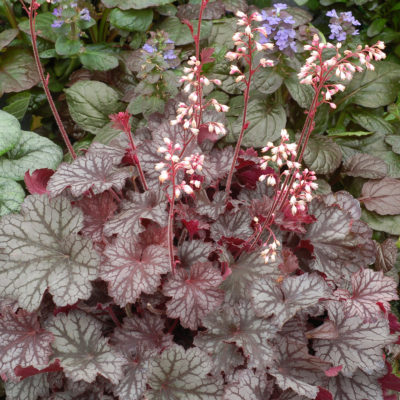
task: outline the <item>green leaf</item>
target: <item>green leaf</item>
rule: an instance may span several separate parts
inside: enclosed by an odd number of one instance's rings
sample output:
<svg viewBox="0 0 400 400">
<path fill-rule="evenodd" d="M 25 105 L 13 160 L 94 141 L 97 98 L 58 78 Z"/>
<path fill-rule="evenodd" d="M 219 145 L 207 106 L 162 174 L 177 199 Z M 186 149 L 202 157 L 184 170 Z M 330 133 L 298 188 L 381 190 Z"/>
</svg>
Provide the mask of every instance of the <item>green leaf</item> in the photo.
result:
<svg viewBox="0 0 400 400">
<path fill-rule="evenodd" d="M 18 120 L 12 115 L 4 111 L 0 110 L 0 156 L 2 155 L 16 146 L 20 139 L 22 134 Z"/>
<path fill-rule="evenodd" d="M 119 61 L 117 57 L 111 54 L 109 54 L 104 50 L 100 50 L 90 49 L 89 46 L 82 52 L 84 53 L 80 53 L 79 58 L 81 62 L 84 67 L 90 70 L 105 71 L 118 67 Z"/>
<path fill-rule="evenodd" d="M 233 49 L 234 45 L 232 38 L 237 29 L 236 22 L 234 18 L 225 18 L 213 21 L 212 30 L 210 35 L 208 39 L 208 43 L 213 46 L 218 44 L 220 47 L 224 47 L 228 49 Z"/>
<path fill-rule="evenodd" d="M 7 29 L 0 33 L 0 50 L 7 46 L 9 44 L 15 39 L 18 34 L 18 30 L 16 29 Z"/>
<path fill-rule="evenodd" d="M 164 31 L 168 33 L 170 39 L 174 41 L 176 46 L 179 46 L 188 44 L 193 43 L 193 39 L 190 32 L 189 28 L 184 24 L 176 17 L 168 17 L 159 25 L 159 29 Z M 201 39 L 206 39 L 210 36 L 212 25 L 212 21 L 203 21 L 201 25 Z M 190 21 L 193 25 L 195 35 L 197 32 L 197 21 L 192 20 Z"/>
<path fill-rule="evenodd" d="M 152 22 L 153 18 L 153 12 L 151 9 L 139 10 L 121 10 L 115 7 L 110 14 L 110 21 L 112 25 L 119 29 L 128 31 L 133 32 L 133 31 L 146 32 Z"/>
<path fill-rule="evenodd" d="M 61 36 L 56 40 L 55 49 L 58 55 L 71 56 L 77 54 L 80 50 L 82 46 L 82 43 L 78 40 L 72 40 L 65 36 Z"/>
<path fill-rule="evenodd" d="M 395 101 L 396 98 L 400 89 L 400 65 L 389 62 L 380 62 L 375 64 L 375 70 L 373 71 L 367 70 L 359 74 L 355 74 L 353 79 L 344 93 L 344 98 L 342 98 L 342 102 L 348 99 L 352 103 L 365 107 L 374 108 L 387 105 Z"/>
<path fill-rule="evenodd" d="M 8 105 L 3 108 L 3 110 L 13 115 L 19 120 L 23 118 L 27 110 L 30 103 L 31 97 L 31 93 L 27 92 L 21 92 L 23 93 L 18 93 L 8 98 L 7 101 Z"/>
<path fill-rule="evenodd" d="M 14 92 L 18 92 L 29 89 L 38 84 L 40 80 L 35 64 L 34 58 L 28 50 L 12 48 L 6 51 L 6 53 L 2 54 L 0 58 L 0 97 L 5 93 Z"/>
<path fill-rule="evenodd" d="M 2 216 L 11 213 L 17 212 L 20 210 L 20 206 L 23 201 L 25 197 L 25 192 L 21 185 L 13 180 L 8 179 L 0 177 L 0 216 Z"/>
<path fill-rule="evenodd" d="M 314 96 L 314 91 L 310 85 L 300 84 L 299 80 L 296 73 L 292 73 L 288 78 L 286 78 L 284 82 L 292 98 L 298 103 L 300 107 L 308 109 L 310 107 L 312 100 Z"/>
<path fill-rule="evenodd" d="M 22 131 L 22 136 L 18 144 L 11 150 L 0 158 L 0 176 L 6 178 L 17 180 L 23 180 L 25 172 L 29 170 L 32 172 L 37 169 L 42 168 L 56 169 L 62 159 L 62 149 L 47 138 L 41 136 L 33 132 Z"/>
<path fill-rule="evenodd" d="M 384 28 L 387 21 L 387 19 L 382 18 L 378 18 L 373 21 L 368 28 L 367 33 L 368 36 L 371 37 L 378 35 Z"/>
<path fill-rule="evenodd" d="M 357 136 L 367 136 L 373 134 L 373 132 L 363 131 L 342 131 L 328 130 L 328 136 L 333 137 L 338 137 Z"/>
<path fill-rule="evenodd" d="M 275 92 L 283 84 L 283 79 L 281 75 L 280 75 L 271 68 L 260 68 L 255 74 L 252 81 L 252 88 L 253 88 L 264 94 L 270 94 Z"/>
<path fill-rule="evenodd" d="M 396 236 L 400 235 L 400 215 L 392 215 L 384 216 L 362 209 L 362 215 L 361 219 L 368 224 L 369 227 L 375 230 L 385 232 L 391 235 L 396 235 Z"/>
<path fill-rule="evenodd" d="M 340 147 L 331 138 L 320 135 L 313 135 L 308 142 L 304 154 L 304 161 L 307 167 L 319 174 L 328 174 L 334 172 L 339 166 L 342 160 L 342 155 Z"/>
<path fill-rule="evenodd" d="M 102 1 L 106 7 L 111 8 L 117 7 L 123 10 L 134 9 L 142 9 L 150 7 L 155 7 L 164 5 L 169 4 L 173 2 L 173 0 L 102 0 Z"/>
<path fill-rule="evenodd" d="M 279 104 L 272 106 L 267 104 L 265 100 L 254 99 L 249 102 L 247 116 L 247 120 L 251 123 L 246 131 L 245 131 L 242 145 L 246 147 L 264 147 L 268 141 L 273 141 L 279 138 L 282 130 L 286 124 L 286 114 L 284 108 Z M 233 133 L 237 139 L 240 133 L 242 122 L 242 117 L 240 116 L 233 125 Z"/>
<path fill-rule="evenodd" d="M 38 13 L 35 24 L 36 30 L 38 36 L 51 42 L 55 42 L 58 36 L 60 36 L 59 28 L 54 28 L 51 26 L 55 18 L 55 16 L 50 12 L 46 12 L 44 13 Z M 19 29 L 28 34 L 30 34 L 29 22 L 28 18 L 18 25 Z"/>
<path fill-rule="evenodd" d="M 121 108 L 119 101 L 119 96 L 116 91 L 102 82 L 94 81 L 79 81 L 69 88 L 65 90 L 68 105 L 70 113 L 74 121 L 86 131 L 96 134 L 99 128 L 104 127 L 109 121 L 109 115 L 118 112 Z"/>
<path fill-rule="evenodd" d="M 379 133 L 390 134 L 394 133 L 394 128 L 391 124 L 381 117 L 365 111 L 356 111 L 351 113 L 351 117 L 354 122 L 361 126 L 365 129 L 372 132 Z"/>
<path fill-rule="evenodd" d="M 142 113 L 146 117 L 155 112 L 163 112 L 164 108 L 165 102 L 164 100 L 156 96 L 147 96 L 141 95 L 134 98 L 129 104 L 127 110 L 134 115 Z"/>
<path fill-rule="evenodd" d="M 400 135 L 389 135 L 385 137 L 385 142 L 391 146 L 393 152 L 400 155 Z"/>
</svg>

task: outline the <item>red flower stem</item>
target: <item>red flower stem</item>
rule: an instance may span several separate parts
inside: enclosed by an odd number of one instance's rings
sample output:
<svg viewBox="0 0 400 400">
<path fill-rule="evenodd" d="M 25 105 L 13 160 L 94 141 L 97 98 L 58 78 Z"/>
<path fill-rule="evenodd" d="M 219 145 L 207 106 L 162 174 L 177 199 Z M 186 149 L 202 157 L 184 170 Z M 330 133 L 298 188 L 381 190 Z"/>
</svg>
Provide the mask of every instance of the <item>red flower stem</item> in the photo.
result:
<svg viewBox="0 0 400 400">
<path fill-rule="evenodd" d="M 174 216 L 175 208 L 174 210 L 175 200 L 175 175 L 176 173 L 174 164 L 172 161 L 172 196 L 169 200 L 170 204 L 168 220 L 167 237 L 168 243 L 169 257 L 170 267 L 173 274 L 175 273 L 175 267 L 174 248 L 173 244 L 174 236 L 173 228 L 174 220 Z"/>
<path fill-rule="evenodd" d="M 30 32 L 32 40 L 32 47 L 35 61 L 38 72 L 48 101 L 52 112 L 67 148 L 73 159 L 76 159 L 76 154 L 67 134 L 56 107 L 48 86 L 48 79 L 45 78 L 43 68 L 41 64 L 38 50 L 37 45 L 37 37 L 35 28 L 35 24 L 37 12 L 36 13 L 35 8 L 36 0 L 33 0 L 29 9 L 26 6 L 23 0 L 20 0 L 23 7 L 28 14 L 29 18 Z"/>
<path fill-rule="evenodd" d="M 145 190 L 148 191 L 149 188 L 139 159 L 136 154 L 137 148 L 134 142 L 132 134 L 131 126 L 129 123 L 128 126 L 125 132 L 128 137 L 130 144 L 131 149 L 133 154 L 136 165 L 137 166 L 141 182 Z"/>
<path fill-rule="evenodd" d="M 234 155 L 231 166 L 228 176 L 227 181 L 225 192 L 227 196 L 226 197 L 227 201 L 230 194 L 230 192 L 233 175 L 235 168 L 237 159 L 240 151 L 241 145 L 245 131 L 247 128 L 247 120 L 246 122 L 250 90 L 251 80 L 254 73 L 252 69 L 252 41 L 250 36 L 249 38 L 249 55 L 248 59 L 249 71 L 249 77 L 246 81 L 246 87 L 244 97 L 244 106 L 242 118 L 242 125 L 241 130 L 235 149 Z"/>
<path fill-rule="evenodd" d="M 116 316 L 111 306 L 108 306 L 106 309 L 108 312 L 111 318 L 116 325 L 117 327 L 121 328 L 121 324 L 117 317 Z"/>
</svg>

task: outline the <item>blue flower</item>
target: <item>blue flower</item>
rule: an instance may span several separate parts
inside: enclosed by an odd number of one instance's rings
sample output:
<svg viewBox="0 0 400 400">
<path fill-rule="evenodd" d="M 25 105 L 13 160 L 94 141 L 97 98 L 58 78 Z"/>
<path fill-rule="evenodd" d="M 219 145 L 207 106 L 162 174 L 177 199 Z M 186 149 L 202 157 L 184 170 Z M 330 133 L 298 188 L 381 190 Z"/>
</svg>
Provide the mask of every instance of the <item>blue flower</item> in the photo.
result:
<svg viewBox="0 0 400 400">
<path fill-rule="evenodd" d="M 51 27 L 56 28 L 60 28 L 64 23 L 64 21 L 62 20 L 54 20 L 54 21 L 51 26 Z"/>
<path fill-rule="evenodd" d="M 327 12 L 326 16 L 331 17 L 329 26 L 331 33 L 329 37 L 331 40 L 335 39 L 340 42 L 346 41 L 348 35 L 358 35 L 359 31 L 353 27 L 361 25 L 359 21 L 355 19 L 351 12 L 352 11 L 337 13 L 334 9 Z"/>
<path fill-rule="evenodd" d="M 333 9 L 329 11 L 326 14 L 326 16 L 334 18 L 339 18 L 339 16 L 337 14 L 335 9 Z"/>
<path fill-rule="evenodd" d="M 293 40 L 296 36 L 296 31 L 292 28 L 285 28 L 281 27 L 276 33 L 274 37 L 276 44 L 281 51 L 287 48 L 287 47 L 291 47 L 293 50 L 292 44 Z"/>
<path fill-rule="evenodd" d="M 81 10 L 79 14 L 81 19 L 81 20 L 90 21 L 91 19 L 89 10 L 86 8 L 85 8 Z"/>
<path fill-rule="evenodd" d="M 61 17 L 62 15 L 62 8 L 60 7 L 56 8 L 55 8 L 52 13 L 53 15 L 57 17 Z"/>
<path fill-rule="evenodd" d="M 168 38 L 165 42 L 165 44 L 175 44 L 175 42 L 171 39 Z"/>
<path fill-rule="evenodd" d="M 141 48 L 145 51 L 149 53 L 152 53 L 158 50 L 154 47 L 146 43 L 145 45 Z"/>
<path fill-rule="evenodd" d="M 276 9 L 276 11 L 279 16 L 280 11 L 283 10 L 287 9 L 289 7 L 286 4 L 282 3 L 277 3 L 272 6 Z"/>
<path fill-rule="evenodd" d="M 163 56 L 164 60 L 172 60 L 177 58 L 176 54 L 175 54 L 174 50 L 170 49 L 172 50 L 167 50 L 165 51 Z"/>
</svg>

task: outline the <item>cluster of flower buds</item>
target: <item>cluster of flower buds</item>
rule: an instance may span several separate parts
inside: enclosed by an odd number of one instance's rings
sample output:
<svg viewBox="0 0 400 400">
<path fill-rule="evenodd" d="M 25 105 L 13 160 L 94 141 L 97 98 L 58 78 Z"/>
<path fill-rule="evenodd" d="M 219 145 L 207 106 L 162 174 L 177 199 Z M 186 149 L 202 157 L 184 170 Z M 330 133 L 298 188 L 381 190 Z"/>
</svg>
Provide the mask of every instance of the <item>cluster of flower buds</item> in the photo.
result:
<svg viewBox="0 0 400 400">
<path fill-rule="evenodd" d="M 303 211 L 305 208 L 305 204 L 313 199 L 312 192 L 318 188 L 318 184 L 315 182 L 317 178 L 314 172 L 307 169 L 303 169 L 302 173 L 296 172 L 295 176 L 295 180 L 292 186 L 289 191 L 289 202 L 291 209 L 292 214 L 295 215 L 299 211 Z"/>
<path fill-rule="evenodd" d="M 167 145 L 159 147 L 157 151 L 165 155 L 164 157 L 167 162 L 160 162 L 155 165 L 155 169 L 160 171 L 159 180 L 161 184 L 168 180 L 174 182 L 174 194 L 176 198 L 179 198 L 182 192 L 190 195 L 194 192 L 193 188 L 199 188 L 201 184 L 200 180 L 196 179 L 195 174 L 201 172 L 204 160 L 204 155 L 194 154 L 181 160 L 178 154 L 175 153 L 182 151 L 182 147 L 179 143 L 174 144 L 169 138 L 164 138 L 164 143 Z M 187 175 L 194 176 L 187 184 L 186 180 L 182 180 L 179 184 L 175 183 L 176 174 L 178 170 L 184 170 Z"/>
<path fill-rule="evenodd" d="M 271 50 L 275 46 L 271 43 L 262 43 L 256 40 L 255 36 L 257 33 L 266 38 L 267 34 L 265 27 L 252 27 L 252 23 L 255 21 L 262 21 L 262 17 L 260 13 L 255 12 L 248 16 L 239 10 L 236 14 L 238 18 L 237 25 L 245 27 L 244 32 L 236 32 L 232 38 L 236 47 L 236 51 L 228 51 L 225 57 L 230 61 L 238 60 L 244 57 L 247 58 L 252 52 L 257 51 Z M 246 76 L 237 66 L 231 65 L 230 75 L 238 74 L 235 82 L 246 81 Z M 274 61 L 263 58 L 259 62 L 259 64 L 253 72 L 260 66 L 265 67 L 273 67 Z"/>
<path fill-rule="evenodd" d="M 349 81 L 353 78 L 354 72 L 363 72 L 363 65 L 370 70 L 374 70 L 374 66 L 371 61 L 379 61 L 386 57 L 385 53 L 382 51 L 385 47 L 384 42 L 378 41 L 374 46 L 358 46 L 356 51 L 345 50 L 342 55 L 340 52 L 341 42 L 336 45 L 329 43 L 321 43 L 318 35 L 315 34 L 311 45 L 305 45 L 304 49 L 311 52 L 310 56 L 302 67 L 298 75 L 300 83 L 313 86 L 315 91 L 320 90 L 324 98 L 322 102 L 327 103 L 333 108 L 337 106 L 331 101 L 333 95 L 340 91 L 344 90 L 346 86 L 339 84 L 325 85 L 333 73 L 339 78 L 344 81 Z M 336 55 L 324 61 L 323 53 L 325 49 L 336 49 Z M 354 63 L 351 58 L 359 60 L 360 66 Z"/>
<path fill-rule="evenodd" d="M 265 263 L 267 263 L 270 261 L 275 261 L 277 252 L 276 253 L 277 248 L 282 244 L 274 237 L 273 242 L 268 244 L 268 240 L 262 245 L 267 248 L 263 250 L 260 254 L 264 259 Z"/>
<path fill-rule="evenodd" d="M 286 129 L 281 130 L 281 141 L 279 145 L 275 146 L 272 142 L 268 142 L 266 147 L 262 148 L 263 153 L 270 151 L 272 155 L 266 155 L 261 158 L 260 169 L 266 170 L 270 163 L 276 164 L 279 168 L 286 164 L 289 169 L 295 168 L 296 169 L 300 168 L 300 164 L 294 161 L 296 157 L 297 153 L 297 143 L 288 143 L 290 139 Z M 267 176 L 268 176 L 267 183 L 272 186 L 276 183 L 272 175 L 262 175 L 259 178 L 260 181 L 264 181 Z"/>
<path fill-rule="evenodd" d="M 199 90 L 199 86 L 208 86 L 212 83 L 218 86 L 222 84 L 219 79 L 209 79 L 205 76 L 201 74 L 201 62 L 193 55 L 188 62 L 189 66 L 184 68 L 184 74 L 179 81 L 184 82 L 184 92 L 189 93 L 188 99 L 191 104 L 179 103 L 177 111 L 177 115 L 176 119 L 171 121 L 171 125 L 182 124 L 185 130 L 190 130 L 192 134 L 197 135 L 199 132 L 201 122 L 198 117 L 205 109 L 211 106 L 218 112 L 226 112 L 230 109 L 228 106 L 220 103 L 214 98 L 203 104 L 202 99 L 198 98 L 202 95 L 202 90 Z M 208 122 L 207 125 L 210 132 L 214 132 L 217 134 L 226 134 L 225 126 L 221 123 L 217 122 Z M 198 80 L 198 75 L 200 72 L 200 77 Z"/>
</svg>

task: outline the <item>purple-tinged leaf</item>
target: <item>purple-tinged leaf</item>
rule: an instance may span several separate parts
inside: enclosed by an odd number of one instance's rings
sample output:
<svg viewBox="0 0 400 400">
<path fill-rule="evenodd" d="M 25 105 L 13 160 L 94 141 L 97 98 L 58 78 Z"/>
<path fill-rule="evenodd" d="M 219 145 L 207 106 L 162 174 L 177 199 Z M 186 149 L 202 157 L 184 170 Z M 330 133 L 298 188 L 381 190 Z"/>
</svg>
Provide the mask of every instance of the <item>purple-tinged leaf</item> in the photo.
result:
<svg viewBox="0 0 400 400">
<path fill-rule="evenodd" d="M 168 214 L 166 211 L 166 199 L 164 194 L 159 190 L 152 190 L 142 193 L 137 193 L 131 192 L 129 201 L 123 202 L 121 211 L 116 216 L 106 223 L 104 230 L 105 234 L 109 236 L 116 234 L 129 237 L 142 231 L 141 220 L 144 218 L 149 219 L 157 223 L 162 227 L 167 225 L 167 220 Z"/>
<path fill-rule="evenodd" d="M 331 290 L 325 282 L 323 278 L 317 274 L 312 274 L 304 273 L 303 275 L 286 277 L 280 285 L 269 279 L 260 279 L 254 282 L 251 292 L 254 307 L 258 315 L 262 317 L 268 317 L 274 314 L 275 316 L 274 322 L 280 327 L 297 313 L 298 311 L 303 310 L 318 303 L 318 300 L 331 296 Z"/>
<path fill-rule="evenodd" d="M 179 259 L 181 263 L 180 265 L 184 267 L 189 267 L 193 264 L 198 262 L 202 263 L 207 262 L 210 254 L 215 250 L 214 246 L 212 242 L 205 242 L 201 240 L 191 240 L 183 242 L 180 247 L 179 245 L 178 251 Z"/>
<path fill-rule="evenodd" d="M 259 251 L 256 251 L 251 253 L 242 253 L 242 254 L 237 261 L 231 260 L 229 267 L 232 273 L 221 283 L 221 288 L 225 291 L 227 301 L 234 303 L 247 297 L 252 284 L 260 279 L 265 278 L 265 279 L 275 281 L 281 274 L 278 267 L 282 260 L 279 251 L 277 255 L 276 261 L 271 261 L 266 264 Z"/>
<path fill-rule="evenodd" d="M 352 297 L 345 301 L 345 312 L 352 316 L 356 315 L 365 321 L 372 321 L 382 317 L 383 316 L 381 307 L 388 311 L 390 310 L 390 301 L 398 299 L 397 288 L 397 284 L 392 278 L 384 276 L 382 271 L 377 272 L 371 269 L 365 269 L 353 274 L 351 279 L 352 287 Z"/>
<path fill-rule="evenodd" d="M 346 376 L 350 376 L 359 368 L 365 372 L 371 374 L 384 369 L 383 347 L 391 343 L 396 339 L 390 335 L 388 322 L 385 318 L 372 322 L 365 322 L 357 316 L 350 316 L 345 314 L 344 305 L 339 302 L 330 301 L 327 305 L 329 318 L 336 326 L 338 333 L 338 337 L 330 340 L 320 339 L 314 340 L 313 346 L 317 356 L 326 361 L 330 362 L 335 366 L 343 365 L 342 373 Z"/>
<path fill-rule="evenodd" d="M 335 339 L 339 337 L 339 333 L 337 327 L 334 322 L 328 319 L 323 322 L 323 324 L 311 330 L 306 333 L 306 337 L 309 339 Z"/>
<path fill-rule="evenodd" d="M 196 330 L 205 316 L 216 309 L 222 302 L 224 298 L 224 293 L 218 287 L 222 281 L 221 274 L 210 262 L 204 263 L 196 263 L 190 268 L 190 272 L 180 267 L 172 276 L 171 274 L 163 287 L 163 294 L 172 298 L 166 303 L 167 311 L 167 316 L 171 318 L 179 318 L 182 326 L 189 329 Z"/>
<path fill-rule="evenodd" d="M 65 189 L 70 188 L 72 195 L 78 197 L 91 189 L 95 195 L 114 188 L 120 190 L 125 186 L 125 181 L 131 174 L 129 168 L 117 168 L 115 164 L 116 160 L 107 154 L 87 153 L 85 156 L 79 157 L 70 164 L 66 163 L 62 163 L 54 174 L 50 179 L 47 188 L 53 198 L 62 193 Z"/>
<path fill-rule="evenodd" d="M 210 230 L 212 239 L 217 242 L 222 239 L 225 238 L 239 239 L 244 241 L 248 239 L 253 234 L 253 230 L 251 226 L 252 219 L 246 208 L 242 208 L 239 210 L 234 210 L 225 213 L 220 216 L 216 222 L 212 224 Z"/>
<path fill-rule="evenodd" d="M 59 313 L 56 317 L 52 317 L 47 323 L 47 329 L 53 334 L 55 339 L 53 344 L 54 354 L 54 359 L 59 359 L 60 363 L 64 370 L 65 375 L 74 381 L 82 380 L 89 383 L 93 382 L 98 374 L 103 376 L 115 384 L 123 377 L 122 366 L 126 363 L 126 359 L 120 354 L 111 348 L 106 338 L 102 336 L 102 323 L 96 319 L 82 312 L 73 310 L 68 315 Z"/>
<path fill-rule="evenodd" d="M 213 149 L 209 155 L 205 155 L 204 163 L 202 173 L 205 177 L 206 184 L 216 186 L 217 182 L 223 179 L 228 175 L 231 165 L 234 153 L 232 147 L 228 146 L 221 150 L 217 149 Z"/>
<path fill-rule="evenodd" d="M 112 195 L 108 191 L 92 197 L 86 197 L 75 203 L 84 213 L 84 226 L 82 230 L 83 234 L 91 238 L 95 242 L 99 242 L 103 240 L 103 231 L 104 225 L 110 218 L 118 208 L 117 204 L 115 203 Z"/>
<path fill-rule="evenodd" d="M 375 376 L 368 375 L 360 370 L 357 370 L 352 377 L 346 377 L 341 374 L 328 380 L 327 388 L 332 394 L 334 400 L 364 400 L 368 399 L 379 400 L 384 400 L 381 387 Z"/>
<path fill-rule="evenodd" d="M 114 243 L 106 247 L 104 254 L 106 258 L 103 262 L 100 269 L 100 277 L 107 282 L 110 296 L 114 298 L 115 302 L 120 306 L 124 306 L 128 303 L 135 303 L 142 292 L 149 294 L 154 293 L 161 282 L 161 275 L 170 271 L 169 262 L 168 249 L 158 245 L 151 245 L 144 248 L 140 245 L 133 242 L 131 238 L 118 238 Z"/>
<path fill-rule="evenodd" d="M 307 346 L 298 342 L 287 340 L 287 338 L 280 338 L 277 345 L 278 351 L 276 364 L 268 372 L 276 378 L 276 382 L 281 389 L 285 390 L 289 388 L 301 395 L 311 399 L 315 399 L 319 391 L 318 386 L 323 386 L 326 381 L 325 370 L 329 369 L 330 365 L 329 363 L 309 354 Z"/>
<path fill-rule="evenodd" d="M 128 361 L 130 362 L 124 367 L 124 376 L 114 390 L 114 394 L 118 397 L 119 400 L 141 400 L 143 395 L 146 391 L 146 387 L 149 375 L 151 371 L 150 366 L 151 362 L 156 354 L 156 352 L 148 351 L 139 355 Z"/>
<path fill-rule="evenodd" d="M 36 313 L 29 313 L 21 309 L 16 313 L 9 307 L 1 309 L 0 326 L 0 374 L 8 376 L 10 379 L 15 378 L 14 368 L 18 366 L 23 367 L 27 367 L 31 366 L 39 369 L 44 368 L 48 365 L 49 359 L 52 352 L 51 347 L 51 343 L 53 340 L 53 335 L 41 328 Z"/>
<path fill-rule="evenodd" d="M 338 206 L 342 210 L 348 212 L 353 220 L 359 220 L 361 217 L 361 207 L 359 201 L 352 196 L 351 194 L 345 191 L 339 191 L 334 193 L 330 193 L 322 197 L 323 202 L 328 206 L 332 206 L 334 205 Z"/>
<path fill-rule="evenodd" d="M 164 351 L 158 358 L 151 361 L 151 372 L 148 383 L 150 387 L 146 395 L 149 400 L 173 400 L 177 399 L 184 400 L 220 400 L 223 393 L 223 388 L 222 381 L 218 378 L 207 377 L 207 374 L 211 372 L 213 368 L 212 362 L 208 356 L 198 348 L 191 348 L 185 351 L 183 347 L 175 345 Z"/>
<path fill-rule="evenodd" d="M 47 374 L 38 374 L 33 376 L 26 378 L 18 382 L 9 381 L 4 384 L 7 397 L 7 400 L 35 400 L 42 396 L 49 396 L 49 385 L 47 379 Z"/>
<path fill-rule="evenodd" d="M 307 344 L 308 340 L 306 336 L 306 330 L 307 322 L 304 317 L 300 316 L 301 315 L 297 315 L 285 323 L 279 332 L 280 336 L 285 337 L 290 341 L 296 341 L 303 344 Z"/>
<path fill-rule="evenodd" d="M 233 379 L 225 388 L 223 400 L 268 400 L 270 397 L 273 389 L 271 383 L 267 381 L 267 378 L 265 374 L 255 373 L 252 370 L 247 369 L 243 370 L 238 370 Z"/>
<path fill-rule="evenodd" d="M 375 242 L 376 248 L 377 248 L 377 252 L 375 264 L 376 269 L 386 272 L 390 271 L 394 266 L 396 262 L 397 257 L 398 249 L 394 240 L 389 238 L 385 240 L 385 241 L 381 243 Z"/>
<path fill-rule="evenodd" d="M 387 173 L 387 166 L 385 162 L 379 158 L 373 156 L 368 154 L 362 153 L 357 153 L 344 162 L 344 170 L 347 175 L 355 177 L 359 177 L 371 179 L 380 179 L 385 177 Z"/>
<path fill-rule="evenodd" d="M 71 207 L 70 202 L 65 198 L 57 198 L 50 201 L 47 195 L 33 195 L 27 197 L 22 206 L 20 215 L 8 215 L 2 218 L 0 225 L 0 288 L 3 295 L 18 300 L 20 306 L 29 311 L 33 311 L 38 308 L 47 288 L 53 296 L 53 300 L 58 307 L 76 303 L 79 299 L 88 299 L 91 293 L 92 287 L 89 281 L 97 279 L 98 273 L 99 257 L 95 251 L 91 241 L 78 235 L 79 230 L 83 228 L 83 215 L 79 209 Z"/>
<path fill-rule="evenodd" d="M 233 306 L 227 305 L 220 310 L 210 314 L 203 319 L 203 325 L 207 328 L 207 332 L 202 332 L 197 335 L 195 339 L 195 344 L 212 354 L 218 350 L 218 343 L 234 343 L 243 350 L 244 355 L 248 357 L 253 366 L 260 367 L 264 367 L 269 364 L 274 357 L 274 349 L 269 340 L 274 337 L 277 331 L 277 327 L 272 323 L 262 318 L 257 317 L 250 303 L 243 301 Z"/>
<path fill-rule="evenodd" d="M 140 349 L 161 349 L 169 347 L 172 343 L 173 335 L 163 333 L 163 329 L 165 328 L 165 319 L 160 316 L 152 314 L 145 311 L 141 317 L 135 315 L 129 318 L 125 318 L 121 327 L 116 328 L 112 336 L 111 343 L 125 354 L 137 354 Z"/>
<path fill-rule="evenodd" d="M 105 156 L 111 159 L 114 165 L 117 165 L 121 163 L 126 151 L 126 148 L 130 146 L 127 139 L 122 147 L 122 140 L 117 143 L 113 143 L 113 145 L 106 145 L 102 143 L 92 142 L 86 154 L 102 156 Z M 123 138 L 126 138 L 125 134 Z"/>
<path fill-rule="evenodd" d="M 294 253 L 289 249 L 287 248 L 283 248 L 281 252 L 282 261 L 279 265 L 278 267 L 282 273 L 286 275 L 290 274 L 294 272 L 299 268 L 299 264 L 298 259 Z"/>
<path fill-rule="evenodd" d="M 313 224 L 309 225 L 308 230 L 303 239 L 309 240 L 313 248 L 313 252 L 314 260 L 310 263 L 310 267 L 318 270 L 326 274 L 329 279 L 340 281 L 343 277 L 349 280 L 352 273 L 356 272 L 361 268 L 373 263 L 375 259 L 375 249 L 371 247 L 369 242 L 374 243 L 370 240 L 368 241 L 365 237 L 352 231 L 355 221 L 352 220 L 349 213 L 340 209 L 336 206 L 328 206 L 316 199 L 309 205 L 309 212 L 315 216 L 317 220 Z"/>
<path fill-rule="evenodd" d="M 400 214 L 400 180 L 388 177 L 380 180 L 370 180 L 363 185 L 360 202 L 361 201 L 369 211 L 374 211 L 381 215 L 395 215 Z"/>
<path fill-rule="evenodd" d="M 209 200 L 207 194 L 204 192 L 200 192 L 196 199 L 196 210 L 200 215 L 204 215 L 214 220 L 215 220 L 225 211 L 226 207 L 226 196 L 225 192 L 221 191 L 214 194 L 212 201 Z"/>
</svg>

